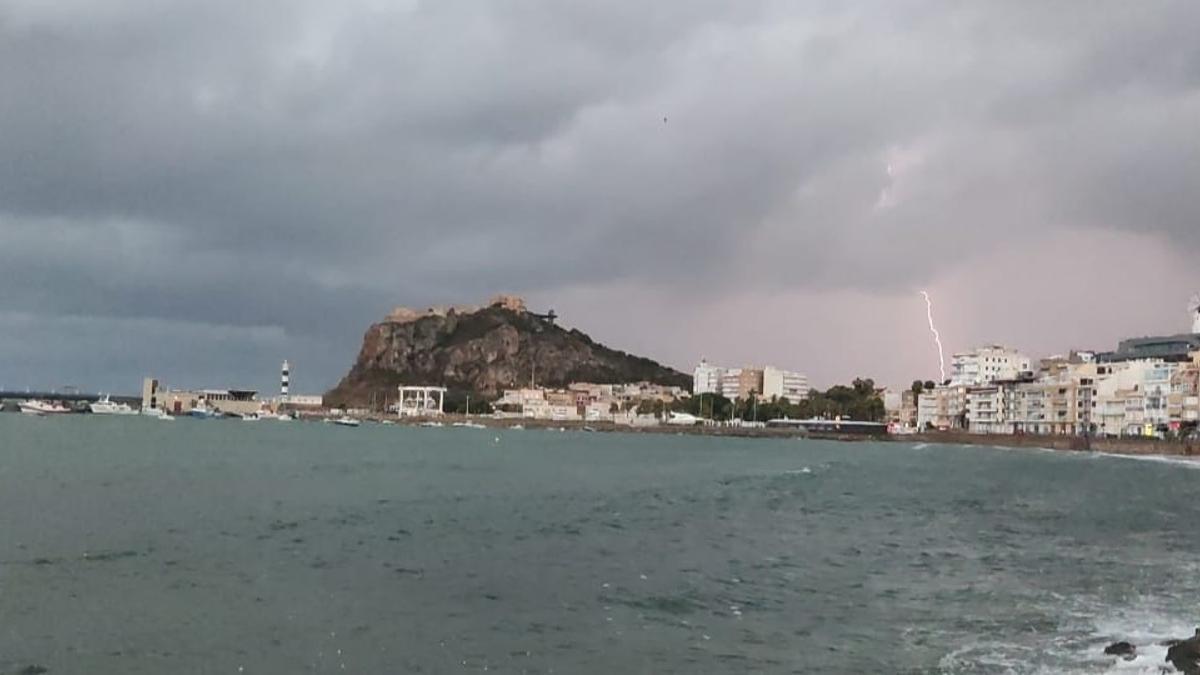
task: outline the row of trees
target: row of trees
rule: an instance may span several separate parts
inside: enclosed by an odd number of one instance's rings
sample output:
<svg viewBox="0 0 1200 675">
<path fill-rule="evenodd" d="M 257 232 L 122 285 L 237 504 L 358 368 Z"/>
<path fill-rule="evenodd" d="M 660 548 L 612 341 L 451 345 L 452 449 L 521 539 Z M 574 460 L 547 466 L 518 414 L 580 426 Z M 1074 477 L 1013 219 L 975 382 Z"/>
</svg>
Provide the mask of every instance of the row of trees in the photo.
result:
<svg viewBox="0 0 1200 675">
<path fill-rule="evenodd" d="M 716 394 L 695 395 L 687 399 L 679 400 L 668 406 L 658 406 L 677 412 L 684 412 L 700 417 L 721 420 L 737 418 L 745 420 L 764 420 L 783 418 L 802 419 L 816 417 L 830 418 L 839 417 L 852 420 L 879 422 L 885 418 L 884 403 L 872 379 L 857 378 L 849 385 L 836 385 L 824 391 L 811 390 L 807 398 L 795 403 L 776 397 L 766 400 L 754 397 L 732 400 Z M 652 407 L 643 412 L 654 413 L 660 412 Z"/>
</svg>

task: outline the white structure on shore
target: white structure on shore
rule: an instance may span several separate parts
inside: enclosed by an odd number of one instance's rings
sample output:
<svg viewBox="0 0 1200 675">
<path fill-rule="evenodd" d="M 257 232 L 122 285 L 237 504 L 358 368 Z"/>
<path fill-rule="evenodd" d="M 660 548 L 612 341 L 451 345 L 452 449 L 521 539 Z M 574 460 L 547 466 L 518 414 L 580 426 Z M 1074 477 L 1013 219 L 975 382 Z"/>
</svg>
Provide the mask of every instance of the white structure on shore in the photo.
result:
<svg viewBox="0 0 1200 675">
<path fill-rule="evenodd" d="M 402 417 L 411 416 L 419 417 L 424 416 L 441 416 L 444 412 L 444 401 L 447 390 L 445 387 L 427 386 L 407 386 L 401 385 L 399 389 L 399 397 L 397 405 L 398 414 Z"/>
<path fill-rule="evenodd" d="M 952 358 L 952 370 L 950 380 L 951 386 L 972 386 L 983 385 L 999 380 L 1014 379 L 1031 370 L 1031 358 L 1017 351 L 1000 345 L 987 345 L 969 351 L 954 354 Z"/>
<path fill-rule="evenodd" d="M 794 404 L 798 404 L 809 395 L 809 387 L 807 377 L 803 374 L 795 372 L 782 370 L 772 367 L 766 367 L 763 371 L 763 386 L 762 395 L 764 399 L 779 398 Z"/>
<path fill-rule="evenodd" d="M 706 360 L 702 358 L 701 363 L 694 369 L 693 384 L 693 394 L 715 394 L 719 393 L 721 386 L 721 380 L 724 369 L 714 366 L 708 364 Z"/>
</svg>

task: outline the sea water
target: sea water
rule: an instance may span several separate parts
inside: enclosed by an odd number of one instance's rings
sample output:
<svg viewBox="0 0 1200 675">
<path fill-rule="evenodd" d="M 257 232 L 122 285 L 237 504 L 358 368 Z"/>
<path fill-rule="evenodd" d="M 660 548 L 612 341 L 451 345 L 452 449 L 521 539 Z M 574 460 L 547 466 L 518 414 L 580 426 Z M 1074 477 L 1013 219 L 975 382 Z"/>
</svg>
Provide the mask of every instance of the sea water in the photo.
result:
<svg viewBox="0 0 1200 675">
<path fill-rule="evenodd" d="M 1194 464 L 1076 454 L 952 446 L 495 429 L 427 429 L 367 425 L 354 429 L 302 422 L 178 421 L 90 416 L 35 418 L 0 414 L 0 674 L 38 665 L 54 673 L 711 673 L 1156 673 L 1165 653 L 1158 640 L 1189 635 L 1200 620 L 1200 518 Z M 1128 663 L 1102 655 L 1104 645 L 1119 638 L 1136 642 L 1143 655 Z"/>
</svg>

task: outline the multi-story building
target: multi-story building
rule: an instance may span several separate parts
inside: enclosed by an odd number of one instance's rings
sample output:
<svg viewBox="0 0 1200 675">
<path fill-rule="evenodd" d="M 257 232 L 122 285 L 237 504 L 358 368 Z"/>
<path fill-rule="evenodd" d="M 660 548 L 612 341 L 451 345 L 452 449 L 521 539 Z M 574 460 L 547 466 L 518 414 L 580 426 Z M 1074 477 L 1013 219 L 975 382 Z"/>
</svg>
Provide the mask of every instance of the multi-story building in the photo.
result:
<svg viewBox="0 0 1200 675">
<path fill-rule="evenodd" d="M 1160 436 L 1182 427 L 1188 407 L 1198 407 L 1189 396 L 1192 364 L 1155 359 L 1135 361 L 1108 361 L 1097 364 L 1093 396 L 1093 427 L 1098 433 L 1108 436 Z"/>
<path fill-rule="evenodd" d="M 764 399 L 779 398 L 793 404 L 798 404 L 808 396 L 809 388 L 807 377 L 803 374 L 796 372 L 783 370 L 768 366 L 762 370 L 762 383 L 761 394 Z"/>
<path fill-rule="evenodd" d="M 1200 334 L 1189 333 L 1179 335 L 1148 337 L 1127 339 L 1120 342 L 1116 351 L 1097 354 L 1097 360 L 1106 363 L 1117 363 L 1134 361 L 1157 360 L 1169 362 L 1187 362 L 1191 360 L 1191 354 L 1200 350 Z"/>
<path fill-rule="evenodd" d="M 744 368 L 740 370 L 738 377 L 738 388 L 735 396 L 728 398 L 747 399 L 752 396 L 761 397 L 764 390 L 764 369 Z"/>
<path fill-rule="evenodd" d="M 1010 434 L 1082 434 L 1096 430 L 1096 393 L 1097 365 L 1090 361 L 1081 361 L 1074 355 L 1069 358 L 1056 358 L 1043 361 L 1043 368 L 1036 377 L 1028 373 L 1017 379 L 998 380 L 991 383 L 967 388 L 967 427 L 973 433 Z"/>
<path fill-rule="evenodd" d="M 997 380 L 1015 379 L 1032 368 L 1030 358 L 1015 350 L 999 345 L 987 345 L 967 352 L 955 353 L 952 358 L 952 374 L 949 383 L 954 386 L 972 386 L 988 384 Z"/>
<path fill-rule="evenodd" d="M 801 373 L 768 366 L 764 368 L 728 368 L 713 366 L 703 359 L 693 372 L 693 394 L 715 394 L 731 399 L 745 399 L 752 395 L 763 398 L 777 397 L 797 404 L 808 396 L 809 388 L 807 377 Z"/>
<path fill-rule="evenodd" d="M 1068 378 L 1052 378 L 1017 384 L 1014 391 L 1014 414 L 1011 422 L 1015 433 L 1053 435 L 1073 435 L 1085 431 L 1080 419 L 1078 383 Z"/>
<path fill-rule="evenodd" d="M 968 387 L 966 391 L 966 407 L 967 427 L 972 433 L 987 434 L 1008 434 L 1014 431 L 1011 420 L 1013 387 L 1013 381 L 998 381 L 990 384 Z"/>
<path fill-rule="evenodd" d="M 1176 433 L 1195 432 L 1200 425 L 1200 352 L 1192 354 L 1192 360 L 1179 366 L 1171 377 L 1171 391 L 1168 397 L 1168 421 L 1169 430 Z"/>
<path fill-rule="evenodd" d="M 967 418 L 966 397 L 966 386 L 940 385 L 931 390 L 927 390 L 918 396 L 917 411 L 917 428 L 923 430 L 931 428 L 942 430 L 959 429 L 964 427 Z"/>
<path fill-rule="evenodd" d="M 716 394 L 720 393 L 722 378 L 726 369 L 708 364 L 706 360 L 702 359 L 699 365 L 695 368 L 693 378 L 693 393 L 698 394 Z"/>
</svg>

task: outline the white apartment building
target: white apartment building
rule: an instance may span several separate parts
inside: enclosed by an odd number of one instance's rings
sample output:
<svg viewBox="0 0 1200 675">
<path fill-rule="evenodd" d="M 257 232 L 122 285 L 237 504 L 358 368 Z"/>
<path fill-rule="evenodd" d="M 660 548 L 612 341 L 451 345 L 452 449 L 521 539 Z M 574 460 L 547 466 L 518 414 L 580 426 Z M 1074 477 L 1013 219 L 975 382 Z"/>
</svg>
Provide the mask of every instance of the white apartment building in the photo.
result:
<svg viewBox="0 0 1200 675">
<path fill-rule="evenodd" d="M 985 385 L 998 380 L 1007 380 L 1014 379 L 1031 370 L 1031 359 L 1017 351 L 1000 345 L 987 345 L 967 352 L 955 353 L 952 358 L 952 368 L 950 382 L 951 386 L 972 386 Z"/>
<path fill-rule="evenodd" d="M 1186 396 L 1179 398 L 1184 391 L 1177 375 L 1184 369 L 1188 369 L 1191 365 L 1157 360 L 1143 360 L 1104 364 L 1098 367 L 1095 392 L 1095 420 L 1098 432 L 1108 436 L 1135 436 L 1158 435 L 1163 431 L 1184 422 Z M 1173 414 L 1171 402 L 1173 393 L 1178 404 Z"/>
<path fill-rule="evenodd" d="M 809 388 L 807 377 L 803 374 L 791 371 L 787 371 L 767 366 L 763 371 L 763 398 L 768 400 L 774 397 L 786 400 L 793 404 L 798 404 L 808 396 Z"/>
<path fill-rule="evenodd" d="M 710 365 L 703 358 L 700 363 L 694 370 L 693 383 L 693 394 L 720 394 L 721 382 L 725 369 Z"/>
<path fill-rule="evenodd" d="M 1006 434 L 1013 433 L 1013 426 L 1011 420 L 1013 387 L 1000 383 L 969 387 L 966 392 L 966 410 L 968 430 L 973 433 L 986 434 Z"/>
</svg>

